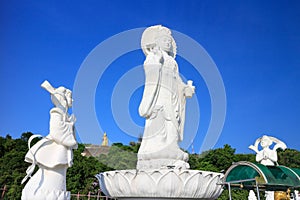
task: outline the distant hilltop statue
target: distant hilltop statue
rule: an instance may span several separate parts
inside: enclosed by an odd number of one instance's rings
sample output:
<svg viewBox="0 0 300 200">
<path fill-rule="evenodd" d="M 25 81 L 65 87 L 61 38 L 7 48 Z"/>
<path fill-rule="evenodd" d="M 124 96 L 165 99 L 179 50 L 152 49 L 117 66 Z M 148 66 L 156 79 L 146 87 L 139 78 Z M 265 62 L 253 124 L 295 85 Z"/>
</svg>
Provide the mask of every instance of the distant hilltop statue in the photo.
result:
<svg viewBox="0 0 300 200">
<path fill-rule="evenodd" d="M 102 143 L 101 146 L 108 146 L 108 138 L 106 133 L 105 131 L 102 139 Z"/>
<path fill-rule="evenodd" d="M 83 156 L 87 156 L 87 157 L 91 156 L 96 157 L 101 156 L 99 155 L 103 154 L 107 155 L 109 151 L 110 148 L 108 140 L 107 134 L 105 131 L 102 138 L 102 142 L 101 145 L 91 144 L 85 144 L 85 148 L 83 152 L 80 154 Z"/>
</svg>

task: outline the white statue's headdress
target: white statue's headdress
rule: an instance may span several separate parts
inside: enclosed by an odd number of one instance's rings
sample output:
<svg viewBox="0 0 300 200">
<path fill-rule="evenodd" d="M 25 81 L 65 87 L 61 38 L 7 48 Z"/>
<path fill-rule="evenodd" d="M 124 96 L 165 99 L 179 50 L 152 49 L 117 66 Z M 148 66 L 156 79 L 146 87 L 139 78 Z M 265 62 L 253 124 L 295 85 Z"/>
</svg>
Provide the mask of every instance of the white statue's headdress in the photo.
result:
<svg viewBox="0 0 300 200">
<path fill-rule="evenodd" d="M 65 89 L 67 88 L 60 86 L 62 87 L 54 88 L 46 79 L 41 85 L 42 89 L 43 88 L 51 94 L 51 99 L 53 103 L 53 104 L 57 105 L 56 104 L 60 103 L 59 97 L 60 96 L 61 96 L 67 105 L 68 107 L 68 101 L 66 99 L 66 95 L 65 97 L 66 92 L 72 92 L 68 89 Z M 58 94 L 59 96 L 57 96 Z"/>
<path fill-rule="evenodd" d="M 149 27 L 143 32 L 141 40 L 141 47 L 143 51 L 146 56 L 149 54 L 151 48 L 152 48 L 156 45 L 156 41 L 159 37 L 164 36 L 169 36 L 172 41 L 172 49 L 173 57 L 175 58 L 177 52 L 176 49 L 177 48 L 176 45 L 175 41 L 171 34 L 171 30 L 161 25 L 157 25 Z"/>
</svg>

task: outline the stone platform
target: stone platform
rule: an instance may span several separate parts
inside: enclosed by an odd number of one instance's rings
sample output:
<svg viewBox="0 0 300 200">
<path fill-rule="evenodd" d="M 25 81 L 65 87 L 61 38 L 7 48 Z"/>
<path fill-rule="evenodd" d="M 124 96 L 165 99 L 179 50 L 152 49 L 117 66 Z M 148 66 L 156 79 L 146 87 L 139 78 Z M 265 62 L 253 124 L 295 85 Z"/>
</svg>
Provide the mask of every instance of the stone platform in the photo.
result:
<svg viewBox="0 0 300 200">
<path fill-rule="evenodd" d="M 126 200 L 132 200 L 145 199 L 149 200 L 154 199 L 160 199 L 164 200 L 169 199 L 186 200 L 190 199 L 211 200 L 216 199 L 222 192 L 222 185 L 217 184 L 222 182 L 223 174 L 219 173 L 195 170 L 167 169 L 162 169 L 158 170 L 124 170 L 104 172 L 96 175 L 99 181 L 101 190 L 108 196 L 115 198 Z"/>
</svg>

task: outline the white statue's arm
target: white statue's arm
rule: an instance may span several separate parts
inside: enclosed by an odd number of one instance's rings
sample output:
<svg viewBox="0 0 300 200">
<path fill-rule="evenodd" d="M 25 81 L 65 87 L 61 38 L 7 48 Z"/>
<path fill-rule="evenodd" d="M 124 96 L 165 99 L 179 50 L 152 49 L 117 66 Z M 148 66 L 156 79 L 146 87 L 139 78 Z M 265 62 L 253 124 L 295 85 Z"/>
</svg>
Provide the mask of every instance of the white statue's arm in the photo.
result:
<svg viewBox="0 0 300 200">
<path fill-rule="evenodd" d="M 256 152 L 256 153 L 260 152 L 258 150 L 258 147 L 253 145 L 250 145 L 248 148 Z"/>
<path fill-rule="evenodd" d="M 277 151 L 276 150 L 280 148 L 283 150 L 284 150 L 288 147 L 287 146 L 285 143 L 278 139 L 274 137 L 270 137 L 271 140 L 276 143 L 276 144 L 273 149 L 273 150 Z"/>
<path fill-rule="evenodd" d="M 139 112 L 140 116 L 147 118 L 148 118 L 152 115 L 153 109 L 156 103 L 156 99 L 158 95 L 159 89 L 160 76 L 161 62 L 160 64 L 161 59 L 160 55 L 156 55 L 153 53 L 149 53 L 144 63 L 145 79 L 146 77 L 145 83 L 145 87 L 144 89 L 142 101 L 139 107 Z"/>
<path fill-rule="evenodd" d="M 174 61 L 176 65 L 176 80 L 179 81 L 178 85 L 179 85 L 181 93 L 182 95 L 183 93 L 183 96 L 187 98 L 191 98 L 195 92 L 195 86 L 193 86 L 193 82 L 192 80 L 188 80 L 186 85 L 185 83 L 184 83 L 181 78 L 179 74 L 178 69 L 177 63 L 174 59 Z"/>
<path fill-rule="evenodd" d="M 77 143 L 75 138 L 74 129 L 74 121 L 66 121 L 66 119 L 64 119 L 64 115 L 60 112 L 58 108 L 55 108 L 50 111 L 50 133 L 49 135 L 51 138 L 52 139 L 59 144 L 61 144 L 68 147 L 76 147 Z"/>
<path fill-rule="evenodd" d="M 150 53 L 146 56 L 146 60 L 144 61 L 144 65 L 151 65 L 155 64 L 154 65 L 158 64 L 162 65 L 163 63 L 164 58 L 163 57 L 163 52 L 161 50 L 157 49 L 153 50 L 153 52 L 148 52 Z"/>
<path fill-rule="evenodd" d="M 256 160 L 257 162 L 261 162 L 263 160 L 269 160 L 273 162 L 277 162 L 278 158 L 277 157 L 277 152 L 268 148 L 269 149 L 264 149 L 258 152 L 256 156 Z"/>
<path fill-rule="evenodd" d="M 270 153 L 269 151 L 267 156 L 268 158 L 269 159 L 274 162 L 277 162 L 278 158 L 277 155 L 277 151 L 275 150 L 270 150 Z"/>
<path fill-rule="evenodd" d="M 263 150 L 259 151 L 257 151 L 256 158 L 256 162 L 260 162 L 264 159 Z"/>
<path fill-rule="evenodd" d="M 259 153 L 258 146 L 260 142 L 261 138 L 258 138 L 255 142 L 255 144 L 254 145 L 250 145 L 248 148 L 256 152 L 257 153 Z"/>
</svg>

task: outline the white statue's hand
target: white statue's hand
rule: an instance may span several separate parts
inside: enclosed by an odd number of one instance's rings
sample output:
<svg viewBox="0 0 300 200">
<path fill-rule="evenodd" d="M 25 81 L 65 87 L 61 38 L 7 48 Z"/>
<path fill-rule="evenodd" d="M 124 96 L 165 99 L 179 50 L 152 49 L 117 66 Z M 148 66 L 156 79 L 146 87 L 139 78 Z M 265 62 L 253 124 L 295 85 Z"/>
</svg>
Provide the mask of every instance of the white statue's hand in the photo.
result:
<svg viewBox="0 0 300 200">
<path fill-rule="evenodd" d="M 184 93 L 187 98 L 191 98 L 195 92 L 195 88 L 189 86 L 188 85 L 185 89 Z"/>
<path fill-rule="evenodd" d="M 263 159 L 268 159 L 269 157 L 267 153 L 268 152 L 263 152 Z"/>
<path fill-rule="evenodd" d="M 191 98 L 195 92 L 195 86 L 192 85 L 193 82 L 190 80 L 189 80 L 187 85 L 186 86 L 184 90 L 184 93 L 186 97 Z"/>
<path fill-rule="evenodd" d="M 257 154 L 259 152 L 257 148 L 257 146 L 252 145 L 251 144 L 248 148 L 256 152 Z"/>
<path fill-rule="evenodd" d="M 162 50 L 158 48 L 154 48 L 152 52 L 154 55 L 155 60 L 162 64 L 163 64 L 164 60 L 163 54 Z"/>
</svg>

